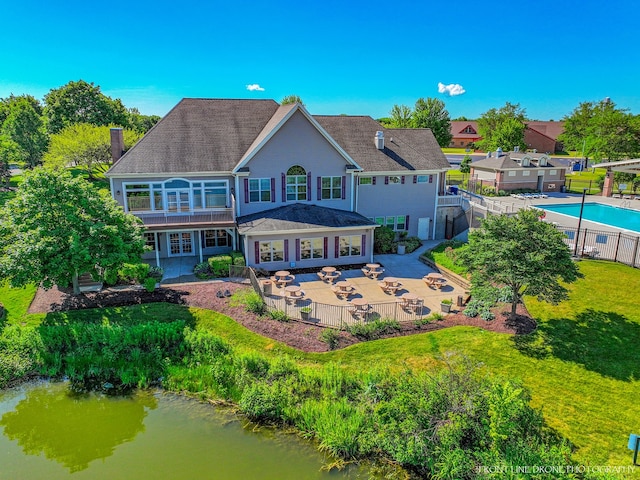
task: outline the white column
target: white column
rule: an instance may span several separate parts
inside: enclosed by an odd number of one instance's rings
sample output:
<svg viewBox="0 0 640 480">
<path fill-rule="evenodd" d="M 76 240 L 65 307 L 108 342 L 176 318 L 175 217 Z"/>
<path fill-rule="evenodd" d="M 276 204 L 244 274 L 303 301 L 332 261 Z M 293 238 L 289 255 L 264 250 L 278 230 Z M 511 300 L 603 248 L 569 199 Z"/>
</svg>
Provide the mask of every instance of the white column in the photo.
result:
<svg viewBox="0 0 640 480">
<path fill-rule="evenodd" d="M 436 191 L 434 209 L 433 220 L 432 239 L 435 239 L 437 222 L 437 213 L 438 205 L 439 189 L 440 179 L 440 175 L 439 173 L 435 175 L 436 179 L 436 188 L 435 193 Z M 446 229 L 446 224 L 445 227 Z"/>
<path fill-rule="evenodd" d="M 159 233 L 157 232 L 153 232 L 154 236 L 155 251 L 156 261 L 156 266 L 160 267 L 159 247 Z"/>
</svg>

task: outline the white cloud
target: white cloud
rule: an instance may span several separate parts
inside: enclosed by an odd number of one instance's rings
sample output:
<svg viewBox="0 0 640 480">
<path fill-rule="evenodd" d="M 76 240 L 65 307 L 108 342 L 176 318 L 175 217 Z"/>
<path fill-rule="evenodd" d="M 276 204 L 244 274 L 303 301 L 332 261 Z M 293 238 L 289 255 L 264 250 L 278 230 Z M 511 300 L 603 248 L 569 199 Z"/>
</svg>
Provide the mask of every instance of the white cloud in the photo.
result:
<svg viewBox="0 0 640 480">
<path fill-rule="evenodd" d="M 444 93 L 450 96 L 455 96 L 464 94 L 466 91 L 461 85 L 457 84 L 452 84 L 446 85 L 442 83 L 438 83 L 438 89 L 439 93 Z"/>
<path fill-rule="evenodd" d="M 247 90 L 252 91 L 265 91 L 265 89 L 258 84 L 248 84 L 250 85 L 246 85 Z"/>
</svg>

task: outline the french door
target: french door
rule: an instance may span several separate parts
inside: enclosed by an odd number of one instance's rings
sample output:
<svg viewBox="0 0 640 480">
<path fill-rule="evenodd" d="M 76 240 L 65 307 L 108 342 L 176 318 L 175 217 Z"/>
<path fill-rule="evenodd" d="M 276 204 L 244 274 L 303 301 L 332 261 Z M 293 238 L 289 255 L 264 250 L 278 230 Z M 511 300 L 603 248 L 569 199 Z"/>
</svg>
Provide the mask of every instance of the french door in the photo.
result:
<svg viewBox="0 0 640 480">
<path fill-rule="evenodd" d="M 190 256 L 194 255 L 193 243 L 193 239 L 192 232 L 173 232 L 168 234 L 169 240 L 169 256 Z"/>
<path fill-rule="evenodd" d="M 174 190 L 166 190 L 166 199 L 167 211 L 170 213 L 190 212 L 189 189 L 176 189 Z"/>
</svg>

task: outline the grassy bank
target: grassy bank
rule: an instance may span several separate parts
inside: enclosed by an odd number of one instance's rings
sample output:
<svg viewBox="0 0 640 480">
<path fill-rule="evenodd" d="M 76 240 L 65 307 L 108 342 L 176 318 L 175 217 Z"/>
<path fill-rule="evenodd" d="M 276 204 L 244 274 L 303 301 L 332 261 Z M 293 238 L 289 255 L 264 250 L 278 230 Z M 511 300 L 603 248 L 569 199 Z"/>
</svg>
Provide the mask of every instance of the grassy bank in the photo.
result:
<svg viewBox="0 0 640 480">
<path fill-rule="evenodd" d="M 7 324 L 48 325 L 74 323 L 134 323 L 180 321 L 203 336 L 197 341 L 182 334 L 190 353 L 167 366 L 166 385 L 177 390 L 188 390 L 201 396 L 223 398 L 236 402 L 252 417 L 290 423 L 319 438 L 329 448 L 351 456 L 355 446 L 346 441 L 357 429 L 365 446 L 371 441 L 371 420 L 383 411 L 376 408 L 384 405 L 387 413 L 394 411 L 399 405 L 377 402 L 405 395 L 429 398 L 423 391 L 427 384 L 421 373 L 441 370 L 448 352 L 458 352 L 484 365 L 476 372 L 474 382 L 485 373 L 500 378 L 520 379 L 531 393 L 531 405 L 542 410 L 546 423 L 569 439 L 576 447 L 573 463 L 589 463 L 593 465 L 629 465 L 631 457 L 625 442 L 638 421 L 633 408 L 635 398 L 640 398 L 640 317 L 632 294 L 612 295 L 610 279 L 623 286 L 626 293 L 640 291 L 640 271 L 609 262 L 583 261 L 579 266 L 585 277 L 569 287 L 571 294 L 569 300 L 553 307 L 527 298 L 527 307 L 539 323 L 539 329 L 530 335 L 516 338 L 469 327 L 459 327 L 413 336 L 362 343 L 346 349 L 322 354 L 307 354 L 247 331 L 231 319 L 211 311 L 171 305 L 146 305 L 117 309 L 101 309 L 42 316 L 25 316 L 28 290 L 22 290 L 10 303 L 4 298 L 11 290 L 0 291 L 3 303 L 11 305 Z M 374 444 L 378 448 L 383 444 L 391 458 L 410 447 L 405 446 L 395 453 L 389 441 L 378 438 Z M 484 386 L 473 384 L 487 396 L 503 380 Z M 422 380 L 400 386 L 400 378 L 413 376 Z M 389 427 L 388 433 L 397 438 L 411 435 Z M 23 341 L 22 348 L 29 352 L 33 342 Z M 314 413 L 325 420 L 319 423 L 309 419 Z M 194 359 L 207 357 L 217 359 L 198 363 Z M 370 451 L 364 447 L 356 446 L 360 455 Z M 378 365 L 378 370 L 368 371 L 368 365 Z M 305 416 L 295 416 L 294 411 L 306 412 Z M 329 437 L 339 429 L 334 442 Z M 387 416 L 392 424 L 398 420 Z M 407 367 L 414 373 L 407 376 Z M 207 347 L 192 347 L 204 343 Z"/>
</svg>

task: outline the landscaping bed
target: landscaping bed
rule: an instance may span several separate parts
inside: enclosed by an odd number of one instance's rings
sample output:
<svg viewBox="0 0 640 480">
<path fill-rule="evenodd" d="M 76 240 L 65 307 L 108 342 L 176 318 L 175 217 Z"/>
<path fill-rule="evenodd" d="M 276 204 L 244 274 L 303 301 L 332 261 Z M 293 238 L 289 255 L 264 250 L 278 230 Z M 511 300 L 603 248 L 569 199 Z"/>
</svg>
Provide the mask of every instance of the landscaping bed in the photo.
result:
<svg viewBox="0 0 640 480">
<path fill-rule="evenodd" d="M 61 289 L 57 287 L 47 290 L 39 288 L 29 308 L 28 313 L 43 313 L 92 308 L 99 308 L 125 306 L 148 303 L 165 302 L 212 310 L 225 314 L 252 331 L 306 352 L 321 352 L 330 350 L 328 345 L 319 338 L 325 328 L 296 321 L 282 322 L 248 312 L 242 306 L 230 306 L 228 297 L 217 297 L 216 293 L 220 291 L 232 294 L 238 289 L 250 288 L 246 285 L 228 282 L 205 282 L 201 283 L 186 283 L 170 287 L 159 288 L 152 292 L 137 288 L 111 289 L 74 296 L 71 289 Z M 467 317 L 461 313 L 452 313 L 442 319 L 419 325 L 414 322 L 404 322 L 400 324 L 400 329 L 380 336 L 380 338 L 388 338 L 423 333 L 449 327 L 462 325 L 478 327 L 491 331 L 510 334 L 525 334 L 535 329 L 535 321 L 531 319 L 523 304 L 518 306 L 518 318 L 515 322 L 507 320 L 509 305 L 494 308 L 495 319 L 490 321 Z M 353 335 L 340 330 L 337 348 L 343 348 L 361 341 Z"/>
</svg>

